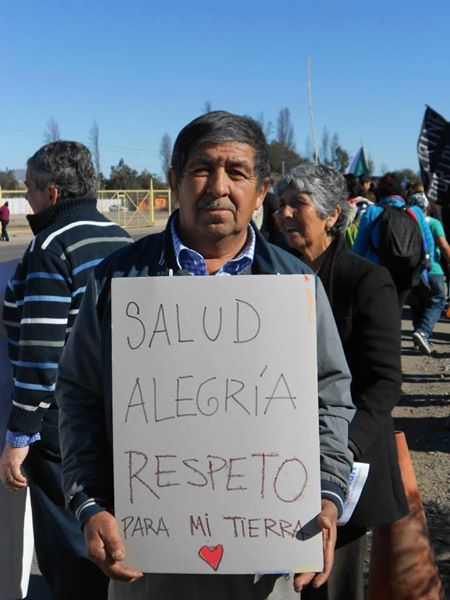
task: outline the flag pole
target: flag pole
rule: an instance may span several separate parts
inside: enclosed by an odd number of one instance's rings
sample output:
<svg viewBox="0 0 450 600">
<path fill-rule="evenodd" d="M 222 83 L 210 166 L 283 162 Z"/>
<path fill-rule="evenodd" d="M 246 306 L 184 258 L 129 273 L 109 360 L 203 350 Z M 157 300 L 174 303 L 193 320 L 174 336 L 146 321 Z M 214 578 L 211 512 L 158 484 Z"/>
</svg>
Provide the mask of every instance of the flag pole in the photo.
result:
<svg viewBox="0 0 450 600">
<path fill-rule="evenodd" d="M 319 162 L 319 158 L 317 144 L 317 139 L 313 112 L 312 99 L 311 73 L 311 59 L 309 56 L 307 66 L 307 75 L 308 97 L 308 101 L 310 118 L 311 130 L 313 140 L 314 154 L 314 160 L 317 165 Z"/>
</svg>

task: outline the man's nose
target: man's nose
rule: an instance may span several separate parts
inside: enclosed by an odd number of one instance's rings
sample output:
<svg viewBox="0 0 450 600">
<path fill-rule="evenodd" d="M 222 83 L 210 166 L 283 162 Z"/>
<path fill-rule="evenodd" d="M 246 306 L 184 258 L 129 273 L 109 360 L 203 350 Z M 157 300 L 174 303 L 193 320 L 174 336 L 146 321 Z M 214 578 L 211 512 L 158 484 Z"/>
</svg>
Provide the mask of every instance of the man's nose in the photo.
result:
<svg viewBox="0 0 450 600">
<path fill-rule="evenodd" d="M 214 170 L 209 174 L 207 192 L 216 198 L 228 195 L 229 191 L 228 178 L 225 170 L 220 168 Z"/>
</svg>

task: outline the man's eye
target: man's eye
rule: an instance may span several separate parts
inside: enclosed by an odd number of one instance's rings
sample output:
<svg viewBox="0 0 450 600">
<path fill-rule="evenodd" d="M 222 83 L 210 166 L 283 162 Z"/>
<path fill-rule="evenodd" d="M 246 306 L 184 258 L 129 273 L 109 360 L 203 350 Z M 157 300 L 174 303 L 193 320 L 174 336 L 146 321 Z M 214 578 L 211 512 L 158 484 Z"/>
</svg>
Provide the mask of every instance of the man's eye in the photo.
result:
<svg viewBox="0 0 450 600">
<path fill-rule="evenodd" d="M 247 178 L 247 174 L 244 172 L 238 169 L 233 169 L 229 171 L 229 173 L 230 177 L 235 178 L 243 178 L 241 179 Z"/>
<path fill-rule="evenodd" d="M 209 170 L 207 167 L 203 166 L 199 166 L 191 169 L 191 174 L 195 176 L 208 176 L 209 174 Z"/>
</svg>

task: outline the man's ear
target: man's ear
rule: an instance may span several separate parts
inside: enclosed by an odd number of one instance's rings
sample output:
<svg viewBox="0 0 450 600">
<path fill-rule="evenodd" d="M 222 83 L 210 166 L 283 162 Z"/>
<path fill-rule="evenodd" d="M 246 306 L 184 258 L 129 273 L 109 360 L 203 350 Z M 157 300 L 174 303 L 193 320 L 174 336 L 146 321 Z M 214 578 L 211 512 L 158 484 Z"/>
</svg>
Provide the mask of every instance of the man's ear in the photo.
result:
<svg viewBox="0 0 450 600">
<path fill-rule="evenodd" d="M 170 168 L 168 174 L 168 180 L 171 191 L 176 197 L 177 195 L 177 189 L 178 187 L 176 183 L 176 179 L 175 174 L 172 168 Z"/>
<path fill-rule="evenodd" d="M 59 200 L 60 199 L 59 192 L 58 188 L 53 184 L 49 184 L 48 188 L 49 198 L 50 205 L 55 205 Z"/>
<path fill-rule="evenodd" d="M 267 193 L 269 189 L 269 183 L 266 177 L 266 179 L 258 192 L 256 203 L 256 207 L 254 208 L 258 209 L 262 204 Z"/>
</svg>

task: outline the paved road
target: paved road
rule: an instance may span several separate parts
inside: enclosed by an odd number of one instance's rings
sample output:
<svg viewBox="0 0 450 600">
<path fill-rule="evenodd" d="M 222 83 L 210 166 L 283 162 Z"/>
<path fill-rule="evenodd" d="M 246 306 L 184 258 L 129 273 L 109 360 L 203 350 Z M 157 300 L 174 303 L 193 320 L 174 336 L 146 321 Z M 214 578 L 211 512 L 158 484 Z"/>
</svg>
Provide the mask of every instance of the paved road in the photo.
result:
<svg viewBox="0 0 450 600">
<path fill-rule="evenodd" d="M 21 230 L 18 233 L 8 230 L 11 237 L 11 242 L 0 242 L 0 262 L 6 261 L 21 257 L 24 254 L 25 250 L 32 238 L 31 233 Z M 129 234 L 136 240 L 150 233 L 155 233 L 163 230 L 163 225 L 150 228 L 129 229 Z"/>
</svg>

